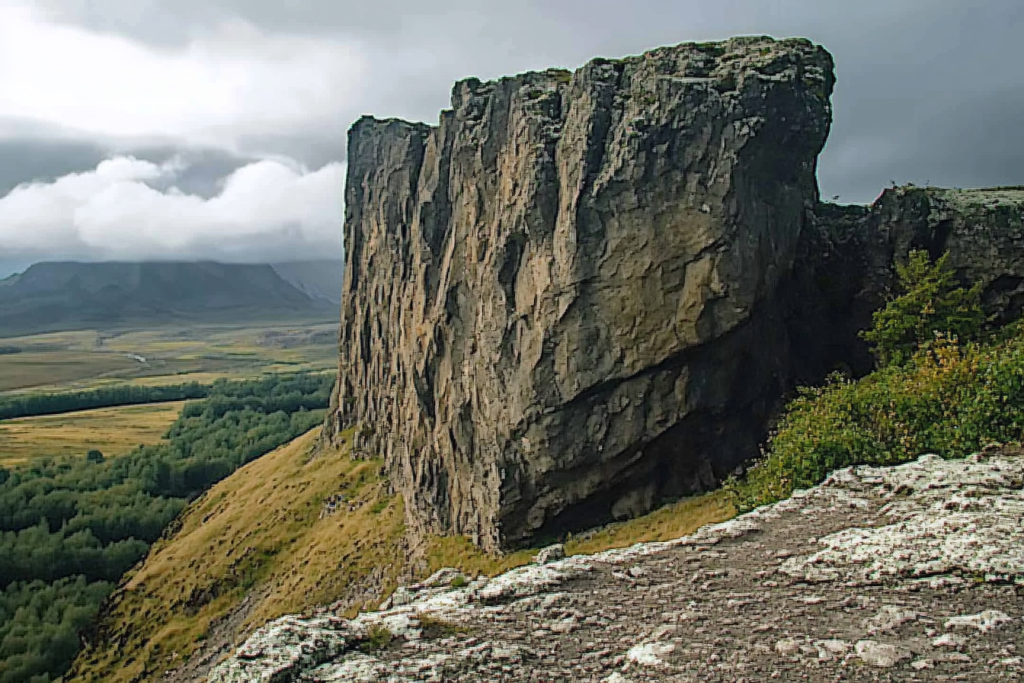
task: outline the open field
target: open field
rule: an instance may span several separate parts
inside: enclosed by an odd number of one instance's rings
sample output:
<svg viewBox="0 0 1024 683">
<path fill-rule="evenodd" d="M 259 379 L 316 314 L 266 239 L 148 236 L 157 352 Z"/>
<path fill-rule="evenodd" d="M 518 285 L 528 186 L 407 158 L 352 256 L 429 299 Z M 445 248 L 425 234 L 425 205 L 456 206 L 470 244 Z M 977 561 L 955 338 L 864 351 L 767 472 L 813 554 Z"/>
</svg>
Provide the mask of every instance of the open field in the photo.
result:
<svg viewBox="0 0 1024 683">
<path fill-rule="evenodd" d="M 93 353 L 82 351 L 56 349 L 51 351 L 25 352 L 0 356 L 0 392 L 35 386 L 43 383 L 57 385 L 74 382 L 89 376 L 100 376 L 117 373 L 131 373 L 137 369 L 138 362 L 122 355 Z"/>
<path fill-rule="evenodd" d="M 140 444 L 149 445 L 159 443 L 180 412 L 184 402 L 166 403 L 90 410 L 58 415 L 24 418 L 0 421 L 0 466 L 19 464 L 36 457 L 68 455 L 84 456 L 91 449 L 99 450 L 107 456 L 115 456 L 129 451 Z"/>
<path fill-rule="evenodd" d="M 0 354 L 0 395 L 6 392 L 42 392 L 79 390 L 126 383 L 153 385 L 177 384 L 194 381 L 207 383 L 219 378 L 250 378 L 268 372 L 334 370 L 337 357 L 336 324 L 319 322 L 293 323 L 252 327 L 211 325 L 116 332 L 86 331 L 47 334 L 6 339 L 3 344 L 20 352 Z"/>
</svg>

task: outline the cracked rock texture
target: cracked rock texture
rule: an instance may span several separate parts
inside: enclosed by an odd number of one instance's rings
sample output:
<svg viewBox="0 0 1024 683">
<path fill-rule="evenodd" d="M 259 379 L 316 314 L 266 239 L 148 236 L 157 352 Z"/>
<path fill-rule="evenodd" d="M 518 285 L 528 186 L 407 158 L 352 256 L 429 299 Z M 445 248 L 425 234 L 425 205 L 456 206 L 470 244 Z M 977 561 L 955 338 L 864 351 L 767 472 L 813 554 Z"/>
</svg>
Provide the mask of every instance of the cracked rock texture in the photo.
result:
<svg viewBox="0 0 1024 683">
<path fill-rule="evenodd" d="M 792 267 L 806 208 L 817 200 L 816 160 L 829 131 L 834 77 L 831 55 L 808 41 L 753 37 L 665 48 L 622 60 L 595 60 L 575 72 L 530 73 L 486 83 L 473 79 L 457 83 L 438 127 L 363 117 L 349 131 L 340 372 L 333 429 L 355 427 L 367 450 L 384 454 L 397 487 L 405 496 L 414 530 L 462 533 L 491 549 L 585 523 L 646 512 L 663 496 L 703 489 L 750 451 L 784 381 L 772 363 L 755 362 L 752 346 L 774 347 L 763 306 Z"/>
<path fill-rule="evenodd" d="M 378 611 L 347 621 L 327 611 L 306 618 L 284 617 L 261 629 L 209 675 L 211 683 L 320 681 L 411 682 L 508 681 L 621 683 L 647 681 L 1004 681 L 1022 678 L 1024 647 L 1024 455 L 993 451 L 953 462 L 930 456 L 893 468 L 856 467 L 835 472 L 821 486 L 678 540 L 528 565 L 492 579 L 472 578 L 464 588 L 451 588 L 455 570 L 444 570 L 425 582 L 401 590 Z M 969 532 L 973 551 L 962 551 Z"/>
<path fill-rule="evenodd" d="M 1021 191 L 964 192 L 906 189 L 887 191 L 873 208 L 818 204 L 816 161 L 830 128 L 834 65 L 827 51 L 807 41 L 748 37 L 717 43 L 680 45 L 621 60 L 595 60 L 578 70 L 530 73 L 486 83 L 471 79 L 456 84 L 438 126 L 364 117 L 349 130 L 345 234 L 347 260 L 343 293 L 339 377 L 325 436 L 355 427 L 358 446 L 386 458 L 391 480 L 404 497 L 411 533 L 463 533 L 492 551 L 643 513 L 667 499 L 708 488 L 757 452 L 784 393 L 798 383 L 816 383 L 839 362 L 864 373 L 871 359 L 858 336 L 891 283 L 891 260 L 914 246 L 951 250 L 961 276 L 984 281 L 988 305 L 1009 317 L 1024 305 L 1024 245 L 1021 240 Z"/>
</svg>

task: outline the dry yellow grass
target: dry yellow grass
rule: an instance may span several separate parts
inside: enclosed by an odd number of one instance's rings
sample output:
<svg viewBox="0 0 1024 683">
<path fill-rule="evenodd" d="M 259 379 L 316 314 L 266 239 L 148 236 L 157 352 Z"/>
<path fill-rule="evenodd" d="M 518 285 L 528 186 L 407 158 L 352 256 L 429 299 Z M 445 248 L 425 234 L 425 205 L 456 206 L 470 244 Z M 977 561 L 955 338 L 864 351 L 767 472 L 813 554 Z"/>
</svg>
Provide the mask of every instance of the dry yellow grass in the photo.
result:
<svg viewBox="0 0 1024 683">
<path fill-rule="evenodd" d="M 312 455 L 319 430 L 314 431 L 244 467 L 202 496 L 186 510 L 170 539 L 156 543 L 144 564 L 128 575 L 121 591 L 115 594 L 103 617 L 98 644 L 80 654 L 67 681 L 118 683 L 158 680 L 165 670 L 190 659 L 206 639 L 227 635 L 236 641 L 263 623 L 286 613 L 300 613 L 341 599 L 351 606 L 348 613 L 376 605 L 393 589 L 401 575 L 424 575 L 442 567 L 456 567 L 471 575 L 493 575 L 528 562 L 536 551 L 532 549 L 497 557 L 483 553 L 464 538 L 431 538 L 422 559 L 413 569 L 404 533 L 402 499 L 387 496 L 387 483 L 380 478 L 381 460 L 352 460 L 345 438 L 340 451 Z M 569 553 L 594 552 L 646 540 L 663 540 L 692 532 L 703 524 L 725 520 L 734 514 L 723 494 L 712 494 L 676 503 L 637 520 L 614 525 L 567 544 Z M 347 496 L 332 515 L 320 518 L 325 498 L 339 493 Z"/>
<path fill-rule="evenodd" d="M 702 526 L 727 520 L 736 515 L 736 510 L 725 493 L 721 491 L 714 492 L 690 498 L 668 505 L 636 519 L 614 524 L 592 533 L 583 535 L 566 543 L 566 553 L 571 554 L 589 554 L 613 548 L 627 547 L 640 542 L 667 541 L 692 533 Z"/>
<path fill-rule="evenodd" d="M 159 443 L 180 413 L 184 402 L 164 403 L 90 410 L 58 415 L 15 419 L 0 421 L 0 465 L 16 464 L 41 456 L 84 455 L 91 449 L 99 450 L 107 456 L 116 456 L 127 452 L 140 444 L 149 445 Z"/>
<path fill-rule="evenodd" d="M 221 620 L 233 613 L 247 593 L 257 597 L 244 615 L 236 615 L 242 634 L 276 616 L 301 611 L 353 594 L 365 583 L 393 586 L 405 565 L 403 511 L 400 499 L 385 497 L 384 484 L 378 475 L 382 462 L 351 460 L 346 450 L 310 457 L 317 437 L 316 430 L 246 466 L 211 489 L 186 510 L 172 539 L 156 543 L 142 567 L 129 576 L 125 588 L 114 600 L 104 623 L 109 629 L 99 647 L 81 654 L 72 680 L 115 682 L 145 680 L 191 654 Z M 333 515 L 319 518 L 325 497 L 344 492 L 346 500 Z M 371 590 L 366 599 L 375 601 L 380 592 Z"/>
</svg>

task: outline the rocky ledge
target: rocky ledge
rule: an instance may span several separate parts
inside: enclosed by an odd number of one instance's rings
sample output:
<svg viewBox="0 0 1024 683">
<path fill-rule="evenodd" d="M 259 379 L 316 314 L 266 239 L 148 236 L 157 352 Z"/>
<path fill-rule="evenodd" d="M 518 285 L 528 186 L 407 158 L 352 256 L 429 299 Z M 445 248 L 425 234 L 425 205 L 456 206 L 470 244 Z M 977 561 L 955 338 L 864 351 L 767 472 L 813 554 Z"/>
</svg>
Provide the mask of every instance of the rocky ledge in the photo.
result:
<svg viewBox="0 0 1024 683">
<path fill-rule="evenodd" d="M 348 621 L 326 610 L 307 617 L 284 617 L 260 629 L 210 674 L 210 682 L 367 681 L 592 681 L 599 682 L 812 680 L 895 681 L 1006 681 L 1024 677 L 1024 455 L 1019 451 L 990 450 L 959 461 L 926 454 L 913 463 L 889 468 L 859 467 L 836 471 L 821 485 L 786 500 L 667 543 L 643 544 L 590 556 L 561 557 L 559 546 L 542 551 L 535 563 L 491 579 L 462 577 L 456 570 L 442 570 L 423 583 L 398 590 L 379 610 Z"/>
</svg>

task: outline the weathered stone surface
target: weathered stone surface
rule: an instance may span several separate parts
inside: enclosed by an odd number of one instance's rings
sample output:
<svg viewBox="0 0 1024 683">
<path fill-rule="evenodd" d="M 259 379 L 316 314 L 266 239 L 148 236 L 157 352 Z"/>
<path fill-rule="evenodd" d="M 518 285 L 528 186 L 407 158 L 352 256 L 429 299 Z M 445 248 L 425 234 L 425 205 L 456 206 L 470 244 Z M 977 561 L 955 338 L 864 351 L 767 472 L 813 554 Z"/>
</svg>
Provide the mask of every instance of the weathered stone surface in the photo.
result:
<svg viewBox="0 0 1024 683">
<path fill-rule="evenodd" d="M 385 456 L 396 488 L 405 495 L 410 531 L 468 534 L 489 550 L 642 513 L 668 498 L 705 488 L 757 453 L 785 392 L 797 385 L 817 383 L 838 366 L 863 375 L 873 360 L 858 335 L 893 286 L 893 261 L 916 247 L 950 255 L 960 278 L 984 285 L 984 301 L 997 322 L 1016 318 L 1024 308 L 1024 189 L 950 190 L 908 187 L 886 190 L 872 207 L 819 204 L 814 165 L 829 128 L 833 62 L 824 50 L 806 41 L 751 37 L 710 44 L 686 44 L 619 61 L 595 60 L 576 72 L 530 73 L 489 83 L 458 82 L 438 127 L 364 117 L 350 129 L 346 211 L 347 261 L 343 300 L 339 380 L 326 435 L 354 426 L 362 449 Z"/>
<path fill-rule="evenodd" d="M 798 680 L 878 681 L 881 667 L 888 681 L 1018 681 L 1024 672 L 1024 565 L 984 552 L 989 567 L 957 553 L 947 563 L 907 563 L 921 552 L 914 529 L 929 528 L 939 549 L 959 533 L 959 509 L 939 506 L 936 501 L 970 498 L 979 501 L 979 515 L 971 521 L 982 552 L 997 544 L 1011 554 L 1024 545 L 1024 530 L 1016 506 L 1024 477 L 1024 455 L 1014 452 L 947 462 L 930 456 L 895 468 L 856 467 L 836 472 L 823 484 L 787 500 L 667 543 L 654 543 L 523 567 L 491 579 L 478 579 L 459 589 L 446 584 L 451 571 L 409 588 L 404 603 L 348 621 L 327 613 L 304 619 L 285 617 L 257 632 L 210 676 L 211 683 L 299 681 L 475 682 L 482 681 L 668 682 Z M 835 574 L 809 582 L 793 570 L 814 565 L 820 548 L 834 548 L 839 537 L 854 558 L 867 530 L 905 525 L 885 554 L 871 554 L 874 572 L 846 563 Z M 366 651 L 372 633 L 384 627 L 395 637 L 387 647 Z"/>
<path fill-rule="evenodd" d="M 793 264 L 806 209 L 817 201 L 816 160 L 830 127 L 833 66 L 829 53 L 807 41 L 753 37 L 665 48 L 622 60 L 595 60 L 575 72 L 530 73 L 485 84 L 473 79 L 457 83 L 438 127 L 364 117 L 349 130 L 345 237 L 347 260 L 342 309 L 341 360 L 332 429 L 355 427 L 366 449 L 385 455 L 397 488 L 406 496 L 412 529 L 464 533 L 490 548 L 604 519 L 643 513 L 664 497 L 704 488 L 752 452 L 786 380 L 784 367 L 766 359 L 787 357 L 766 304 Z"/>
<path fill-rule="evenodd" d="M 966 282 L 983 284 L 985 306 L 997 316 L 996 323 L 1002 323 L 1019 318 L 1024 308 L 1024 187 L 960 190 L 932 188 L 903 187 L 884 191 L 860 226 L 862 249 L 879 281 L 890 270 L 893 259 L 915 248 L 928 250 L 934 258 L 949 250 L 951 264 Z"/>
</svg>

